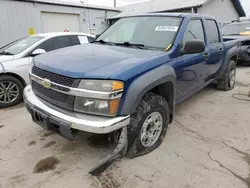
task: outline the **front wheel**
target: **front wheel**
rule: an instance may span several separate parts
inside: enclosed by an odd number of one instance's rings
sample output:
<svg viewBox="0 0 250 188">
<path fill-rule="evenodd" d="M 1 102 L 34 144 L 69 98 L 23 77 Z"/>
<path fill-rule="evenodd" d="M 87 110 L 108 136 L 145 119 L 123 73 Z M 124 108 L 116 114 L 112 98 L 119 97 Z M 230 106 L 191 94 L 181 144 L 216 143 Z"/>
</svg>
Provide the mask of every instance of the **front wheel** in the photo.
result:
<svg viewBox="0 0 250 188">
<path fill-rule="evenodd" d="M 226 91 L 231 90 L 233 89 L 235 85 L 236 75 L 236 62 L 234 60 L 230 60 L 230 61 L 226 70 L 222 77 L 222 78 L 219 79 L 217 83 L 217 89 Z"/>
<path fill-rule="evenodd" d="M 20 80 L 12 76 L 7 75 L 3 75 L 1 76 L 0 77 L 0 108 L 3 108 L 12 106 L 16 105 L 22 101 L 23 95 L 23 91 L 24 87 Z"/>
<path fill-rule="evenodd" d="M 127 158 L 133 158 L 139 156 L 144 155 L 154 150 L 160 146 L 166 134 L 170 117 L 169 106 L 168 102 L 161 96 L 151 93 L 147 93 L 142 99 L 139 105 L 136 110 L 136 112 L 131 115 L 131 121 L 128 127 L 128 147 Z"/>
</svg>

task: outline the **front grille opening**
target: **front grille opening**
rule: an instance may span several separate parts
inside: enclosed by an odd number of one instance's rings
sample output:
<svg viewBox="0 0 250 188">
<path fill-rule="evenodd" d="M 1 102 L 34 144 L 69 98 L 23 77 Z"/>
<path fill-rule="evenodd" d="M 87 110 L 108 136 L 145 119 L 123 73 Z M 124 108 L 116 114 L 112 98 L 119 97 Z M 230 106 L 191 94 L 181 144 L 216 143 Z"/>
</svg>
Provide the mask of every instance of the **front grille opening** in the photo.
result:
<svg viewBox="0 0 250 188">
<path fill-rule="evenodd" d="M 35 93 L 36 94 L 42 98 L 46 100 L 48 98 L 55 101 L 62 103 L 67 103 L 69 96 L 69 95 L 62 93 L 49 89 L 45 88 L 41 85 L 37 83 L 34 81 L 32 81 L 32 86 L 33 90 Z"/>
<path fill-rule="evenodd" d="M 72 78 L 63 76 L 53 73 L 43 70 L 37 67 L 33 67 L 32 72 L 34 74 L 39 77 L 48 79 L 49 80 L 52 82 L 66 86 L 70 86 L 70 88 L 73 84 L 74 82 L 74 78 L 73 80 Z"/>
<path fill-rule="evenodd" d="M 60 127 L 56 124 L 50 122 L 50 127 L 52 130 L 53 131 L 59 134 L 60 134 Z"/>
<path fill-rule="evenodd" d="M 34 115 L 35 120 L 40 122 L 44 121 L 41 116 L 36 113 Z"/>
<path fill-rule="evenodd" d="M 47 102 L 56 106 L 69 110 L 73 110 L 74 104 L 74 96 L 73 96 L 63 93 L 50 89 L 46 88 L 34 81 L 31 81 L 32 88 L 34 92 L 35 95 Z M 79 82 L 80 84 L 80 79 L 75 79 L 68 77 L 60 75 L 50 72 L 47 71 L 34 66 L 32 70 L 32 73 L 38 77 L 50 80 L 50 81 L 64 86 L 71 87 L 78 87 Z M 58 85 L 58 89 L 62 90 L 66 92 L 65 88 L 60 88 Z"/>
</svg>

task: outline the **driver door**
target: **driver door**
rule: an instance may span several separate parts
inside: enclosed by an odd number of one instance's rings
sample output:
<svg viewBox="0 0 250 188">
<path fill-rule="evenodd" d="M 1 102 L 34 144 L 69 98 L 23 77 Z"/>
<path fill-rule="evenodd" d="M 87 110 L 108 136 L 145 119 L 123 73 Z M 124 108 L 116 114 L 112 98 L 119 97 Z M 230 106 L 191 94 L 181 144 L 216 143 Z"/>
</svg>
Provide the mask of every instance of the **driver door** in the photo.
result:
<svg viewBox="0 0 250 188">
<path fill-rule="evenodd" d="M 176 82 L 177 87 L 176 96 L 177 103 L 181 102 L 183 100 L 191 95 L 197 90 L 205 84 L 206 70 L 206 56 L 207 46 L 205 52 L 201 53 L 193 54 L 180 55 L 177 59 L 177 60 L 174 66 L 177 78 L 177 84 Z M 188 22 L 182 41 L 181 48 L 182 49 L 187 41 L 191 41 L 196 39 L 201 40 L 206 44 L 205 37 L 203 22 L 201 19 L 193 19 Z"/>
</svg>

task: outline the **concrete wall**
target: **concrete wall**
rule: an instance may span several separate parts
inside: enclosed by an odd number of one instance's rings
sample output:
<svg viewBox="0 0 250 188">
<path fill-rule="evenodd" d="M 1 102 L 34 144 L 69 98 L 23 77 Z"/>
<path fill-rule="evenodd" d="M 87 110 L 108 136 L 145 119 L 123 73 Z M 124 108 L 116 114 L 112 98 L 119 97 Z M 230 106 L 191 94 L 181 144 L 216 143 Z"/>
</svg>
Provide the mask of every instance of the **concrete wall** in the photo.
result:
<svg viewBox="0 0 250 188">
<path fill-rule="evenodd" d="M 209 2 L 203 5 L 203 7 L 199 8 L 198 9 L 198 13 L 210 15 L 216 18 L 218 22 L 223 23 L 229 22 L 233 20 L 235 20 L 239 18 L 239 16 L 234 6 L 231 1 L 232 0 L 210 0 Z"/>
<path fill-rule="evenodd" d="M 24 2 L 16 1 L 4 0 L 0 0 L 0 47 L 18 38 L 28 36 L 29 34 L 29 28 L 34 28 L 35 33 L 43 33 L 43 28 L 41 20 L 41 11 L 48 12 L 66 13 L 73 14 L 79 14 L 79 18 L 80 31 L 88 33 L 90 28 L 95 28 L 98 34 L 99 33 L 106 29 L 108 25 L 104 18 L 115 16 L 119 12 L 108 10 L 109 11 L 103 10 L 90 9 L 78 7 L 71 7 L 56 5 L 51 5 L 45 4 Z"/>
</svg>

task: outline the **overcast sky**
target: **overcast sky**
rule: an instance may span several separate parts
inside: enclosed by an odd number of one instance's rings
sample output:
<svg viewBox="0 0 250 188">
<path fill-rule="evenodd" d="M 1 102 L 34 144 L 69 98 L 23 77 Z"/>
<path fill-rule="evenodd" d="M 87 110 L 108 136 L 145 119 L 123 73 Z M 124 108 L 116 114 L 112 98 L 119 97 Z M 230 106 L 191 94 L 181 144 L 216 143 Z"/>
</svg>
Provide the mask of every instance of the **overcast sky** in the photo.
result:
<svg viewBox="0 0 250 188">
<path fill-rule="evenodd" d="M 77 2 L 82 1 L 82 2 L 94 5 L 107 6 L 113 6 L 114 4 L 114 0 L 64 0 L 67 1 L 72 1 L 70 2 L 74 1 Z M 117 6 L 121 6 L 130 4 L 139 2 L 148 1 L 146 0 L 117 0 Z M 250 0 L 241 0 L 242 3 L 248 15 L 250 15 Z"/>
<path fill-rule="evenodd" d="M 250 1 L 248 0 L 243 0 L 242 3 L 244 7 L 244 8 L 248 15 L 250 15 Z"/>
</svg>

